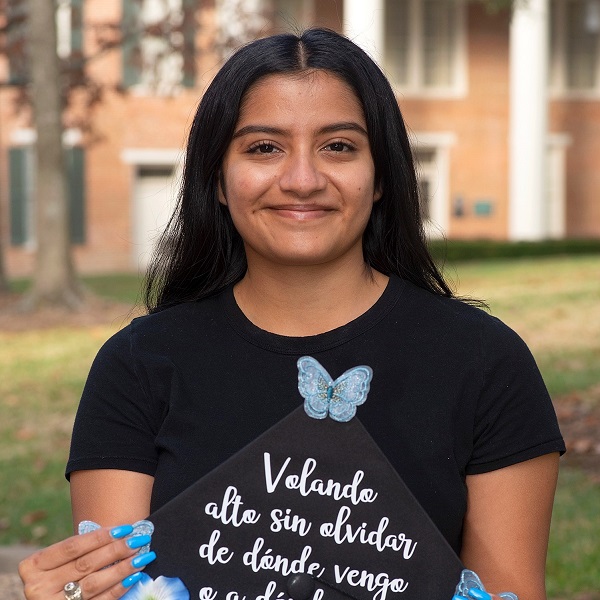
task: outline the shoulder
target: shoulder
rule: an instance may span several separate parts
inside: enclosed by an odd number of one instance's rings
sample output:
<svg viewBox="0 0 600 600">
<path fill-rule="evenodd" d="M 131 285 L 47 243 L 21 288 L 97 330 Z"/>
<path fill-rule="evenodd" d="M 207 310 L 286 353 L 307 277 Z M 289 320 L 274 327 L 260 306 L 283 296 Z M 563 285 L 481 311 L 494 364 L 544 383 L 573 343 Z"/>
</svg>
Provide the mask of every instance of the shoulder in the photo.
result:
<svg viewBox="0 0 600 600">
<path fill-rule="evenodd" d="M 518 334 L 500 319 L 492 315 L 484 309 L 456 298 L 450 298 L 434 294 L 409 282 L 403 282 L 403 290 L 398 304 L 423 330 L 428 329 L 435 331 L 438 336 L 443 338 L 450 334 L 458 341 L 463 338 L 479 339 L 482 344 L 490 343 L 513 344 L 522 345 L 523 341 Z"/>
<path fill-rule="evenodd" d="M 181 303 L 155 313 L 147 314 L 134 318 L 129 324 L 113 335 L 104 343 L 98 354 L 97 361 L 105 357 L 119 356 L 123 359 L 128 356 L 133 358 L 145 353 L 173 349 L 188 344 L 193 340 L 199 341 L 207 336 L 212 329 L 222 329 L 222 323 L 216 323 L 223 320 L 220 294 L 195 302 Z"/>
<path fill-rule="evenodd" d="M 222 291 L 218 294 L 196 301 L 182 303 L 133 319 L 130 326 L 131 335 L 135 343 L 141 343 L 145 340 L 164 340 L 184 338 L 191 336 L 202 336 L 218 320 L 222 318 L 224 311 L 224 297 L 227 291 Z"/>
<path fill-rule="evenodd" d="M 504 322 L 483 309 L 454 298 L 439 296 L 407 283 L 403 287 L 403 291 L 399 296 L 392 317 L 394 321 L 390 327 L 398 339 L 405 337 L 420 356 L 430 357 L 432 361 L 439 360 L 444 364 L 448 363 L 459 364 L 466 370 L 473 369 L 476 376 L 485 378 L 493 372 L 535 371 L 537 367 L 529 348 L 520 335 Z"/>
</svg>

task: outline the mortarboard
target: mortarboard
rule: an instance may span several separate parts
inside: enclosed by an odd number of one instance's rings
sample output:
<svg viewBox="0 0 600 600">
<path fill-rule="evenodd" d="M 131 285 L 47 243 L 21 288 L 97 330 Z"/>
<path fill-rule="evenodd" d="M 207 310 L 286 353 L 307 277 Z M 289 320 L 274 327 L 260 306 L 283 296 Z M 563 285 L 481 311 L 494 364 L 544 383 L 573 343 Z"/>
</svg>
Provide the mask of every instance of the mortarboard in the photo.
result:
<svg viewBox="0 0 600 600">
<path fill-rule="evenodd" d="M 192 598 L 203 600 L 389 600 L 395 598 L 410 600 L 447 600 L 452 597 L 463 567 L 458 557 L 355 415 L 356 407 L 366 399 L 371 375 L 369 367 L 355 367 L 333 382 L 316 360 L 305 356 L 299 360 L 299 389 L 306 403 L 148 517 L 155 525 L 152 546 L 158 558 L 145 569 L 149 575 L 181 578 Z"/>
</svg>

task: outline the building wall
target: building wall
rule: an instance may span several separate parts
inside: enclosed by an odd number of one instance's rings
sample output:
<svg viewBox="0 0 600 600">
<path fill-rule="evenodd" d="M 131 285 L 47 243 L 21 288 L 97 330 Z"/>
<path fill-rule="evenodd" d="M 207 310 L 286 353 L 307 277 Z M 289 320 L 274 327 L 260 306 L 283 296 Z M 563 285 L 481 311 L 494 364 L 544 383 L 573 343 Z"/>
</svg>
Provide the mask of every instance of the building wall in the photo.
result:
<svg viewBox="0 0 600 600">
<path fill-rule="evenodd" d="M 416 143 L 436 137 L 445 140 L 448 163 L 446 197 L 447 237 L 469 239 L 479 238 L 506 239 L 508 235 L 509 35 L 509 13 L 487 13 L 480 3 L 467 3 L 467 94 L 461 97 L 443 98 L 398 96 L 399 104 Z M 123 271 L 135 269 L 133 202 L 137 165 L 125 156 L 136 151 L 166 152 L 181 159 L 187 133 L 202 91 L 218 69 L 219 59 L 212 49 L 215 38 L 215 3 L 205 2 L 199 15 L 197 85 L 170 97 L 154 97 L 130 91 L 126 96 L 110 92 L 91 114 L 91 136 L 86 141 L 86 245 L 75 248 L 76 265 L 81 272 Z M 600 105 L 597 101 L 552 99 L 550 103 L 549 133 L 566 135 L 569 141 L 566 147 L 566 235 L 573 237 L 600 237 Z M 2 152 L 0 159 L 0 228 L 6 249 L 7 269 L 12 277 L 31 272 L 33 248 L 8 246 L 8 200 L 6 150 L 11 144 L 11 133 L 15 128 L 28 126 L 26 112 L 16 117 L 13 108 L 14 91 L 0 87 L 0 136 Z M 121 72 L 121 52 L 116 50 L 93 62 L 91 68 L 95 79 L 115 83 Z M 86 0 L 86 19 L 101 22 L 120 19 L 120 0 Z M 314 17 L 318 23 L 340 30 L 342 26 L 341 3 L 328 0 L 320 3 Z M 93 37 L 88 31 L 85 43 L 88 51 L 93 51 Z M 4 77 L 6 65 L 0 63 L 0 77 Z M 164 166 L 159 158 L 154 166 Z M 463 214 L 456 214 L 458 204 Z"/>
<path fill-rule="evenodd" d="M 596 100 L 551 100 L 549 107 L 549 129 L 554 132 L 567 134 L 571 140 L 566 151 L 566 167 L 567 171 L 566 184 L 566 228 L 568 237 L 600 237 L 600 101 Z"/>
<path fill-rule="evenodd" d="M 451 99 L 398 98 L 401 109 L 408 125 L 418 139 L 421 132 L 452 132 L 455 138 L 449 150 L 450 159 L 448 204 L 449 220 L 448 237 L 504 239 L 507 235 L 508 186 L 508 17 L 505 13 L 490 15 L 478 3 L 471 3 L 467 10 L 467 96 Z M 477 203 L 491 204 L 491 213 L 488 217 L 475 215 Z M 464 204 L 464 216 L 453 216 L 457 201 Z"/>
<path fill-rule="evenodd" d="M 130 90 L 126 95 L 107 90 L 101 103 L 86 114 L 90 125 L 90 133 L 85 137 L 86 244 L 74 248 L 76 266 L 80 272 L 130 271 L 136 269 L 135 249 L 133 245 L 133 193 L 137 166 L 124 160 L 123 154 L 125 150 L 168 151 L 178 154 L 181 162 L 187 133 L 202 91 L 219 67 L 219 59 L 211 49 L 213 41 L 214 5 L 206 2 L 200 13 L 197 40 L 198 56 L 196 88 L 184 89 L 170 97 L 157 97 Z M 108 53 L 90 64 L 91 75 L 96 80 L 110 85 L 118 82 L 122 68 L 122 57 L 119 49 Z M 25 246 L 8 246 L 6 250 L 7 270 L 11 276 L 22 276 L 31 272 L 34 258 L 34 248 Z M 119 22 L 121 0 L 87 0 L 85 15 L 90 22 Z M 16 120 L 10 108 L 10 92 L 4 92 L 0 101 L 0 122 L 6 125 L 0 129 L 3 150 L 12 145 L 11 133 L 18 125 L 25 126 L 29 123 L 24 117 Z M 2 198 L 4 206 L 2 222 L 7 214 L 6 157 L 2 156 Z M 86 53 L 91 54 L 95 51 L 92 32 L 88 30 L 85 42 Z M 3 240 L 8 238 L 7 223 L 3 223 Z M 75 101 L 73 113 L 80 111 Z M 160 159 L 155 166 L 162 166 Z"/>
</svg>

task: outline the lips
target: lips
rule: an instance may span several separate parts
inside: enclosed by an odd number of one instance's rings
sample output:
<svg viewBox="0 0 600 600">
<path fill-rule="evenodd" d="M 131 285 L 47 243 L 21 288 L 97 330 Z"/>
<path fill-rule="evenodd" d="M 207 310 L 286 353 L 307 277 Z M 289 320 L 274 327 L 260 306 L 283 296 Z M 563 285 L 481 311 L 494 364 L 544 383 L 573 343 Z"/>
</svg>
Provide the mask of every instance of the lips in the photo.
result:
<svg viewBox="0 0 600 600">
<path fill-rule="evenodd" d="M 268 206 L 268 210 L 272 211 L 279 216 L 286 218 L 290 218 L 305 221 L 319 218 L 327 215 L 333 212 L 334 209 L 323 205 L 309 205 L 287 204 L 287 205 Z"/>
</svg>

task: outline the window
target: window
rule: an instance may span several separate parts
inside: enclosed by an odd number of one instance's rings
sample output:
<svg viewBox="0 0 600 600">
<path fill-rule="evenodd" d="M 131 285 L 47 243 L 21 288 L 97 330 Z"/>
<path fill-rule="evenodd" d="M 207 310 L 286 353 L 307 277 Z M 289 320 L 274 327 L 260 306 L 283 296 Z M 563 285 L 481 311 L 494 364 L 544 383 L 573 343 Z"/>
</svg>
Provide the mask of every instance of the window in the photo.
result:
<svg viewBox="0 0 600 600">
<path fill-rule="evenodd" d="M 416 132 L 414 141 L 413 152 L 417 173 L 419 193 L 421 205 L 421 212 L 426 234 L 430 237 L 440 237 L 447 233 L 449 224 L 449 214 L 450 148 L 456 143 L 455 134 L 448 132 Z"/>
<path fill-rule="evenodd" d="M 416 149 L 414 153 L 417 166 L 419 195 L 421 212 L 421 216 L 424 222 L 430 221 L 432 217 L 432 205 L 433 197 L 436 186 L 437 175 L 435 149 L 427 148 Z"/>
<path fill-rule="evenodd" d="M 466 80 L 465 76 L 466 60 L 464 23 L 465 17 L 464 2 L 460 0 L 385 0 L 384 37 L 384 67 L 389 78 L 403 93 L 424 93 L 461 94 L 465 92 Z"/>
<path fill-rule="evenodd" d="M 147 267 L 160 236 L 168 223 L 174 208 L 174 201 L 176 197 L 175 178 L 175 165 L 138 165 L 135 181 L 133 203 L 133 262 L 134 266 L 143 270 Z"/>
<path fill-rule="evenodd" d="M 284 31 L 293 31 L 308 27 L 313 23 L 315 17 L 314 4 L 313 0 L 273 0 L 272 5 L 274 16 L 275 29 L 277 32 Z"/>
<path fill-rule="evenodd" d="M 552 0 L 551 5 L 550 85 L 552 90 L 559 93 L 582 95 L 600 95 L 600 0 Z"/>
<path fill-rule="evenodd" d="M 572 141 L 571 136 L 563 133 L 555 133 L 549 135 L 547 139 L 546 188 L 546 234 L 548 238 L 559 239 L 564 238 L 566 233 L 566 155 L 568 147 Z"/>
<path fill-rule="evenodd" d="M 11 244 L 17 246 L 35 243 L 34 232 L 34 225 L 35 221 L 33 206 L 34 189 L 33 191 L 34 154 L 31 146 L 9 148 L 8 153 L 9 162 L 10 198 L 10 224 Z"/>
<path fill-rule="evenodd" d="M 238 47 L 263 35 L 268 28 L 268 14 L 271 7 L 263 0 L 215 0 L 215 23 L 216 29 L 215 48 L 220 54 L 222 59 L 226 60 Z"/>
<path fill-rule="evenodd" d="M 192 0 L 123 0 L 123 79 L 125 87 L 136 87 L 141 91 L 154 93 L 158 95 L 170 95 L 182 86 L 193 87 L 195 78 L 195 18 L 196 2 Z"/>
<path fill-rule="evenodd" d="M 34 149 L 32 145 L 12 146 L 8 151 L 9 164 L 10 239 L 13 246 L 34 246 L 36 241 L 35 226 L 34 178 L 35 160 Z M 85 210 L 84 151 L 82 147 L 74 146 L 65 148 L 65 157 L 68 181 L 70 228 L 70 234 L 71 242 L 75 244 L 85 244 Z"/>
<path fill-rule="evenodd" d="M 26 20 L 27 6 L 25 0 L 9 0 L 7 7 L 7 30 L 6 37 L 7 53 L 9 68 L 9 83 L 18 85 L 23 84 L 28 80 L 28 72 L 26 48 Z"/>
<path fill-rule="evenodd" d="M 29 69 L 27 51 L 27 20 L 28 0 L 9 0 L 6 8 L 8 25 L 6 39 L 9 68 L 9 83 L 15 85 L 26 85 L 29 79 Z M 65 60 L 81 54 L 82 46 L 82 10 L 83 0 L 58 0 L 56 14 L 57 38 L 57 52 L 60 58 Z"/>
</svg>

